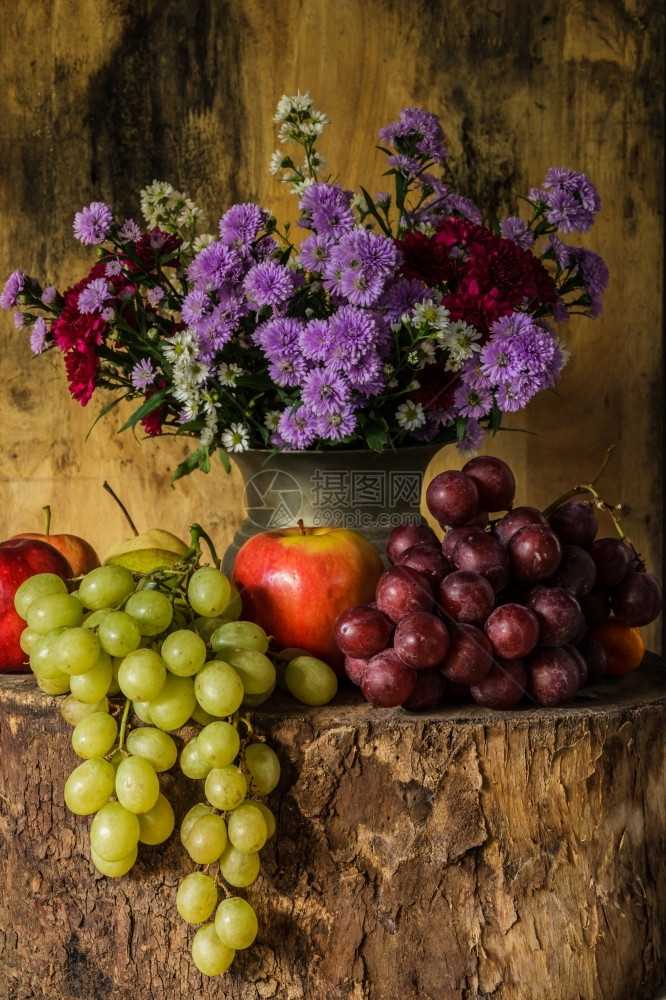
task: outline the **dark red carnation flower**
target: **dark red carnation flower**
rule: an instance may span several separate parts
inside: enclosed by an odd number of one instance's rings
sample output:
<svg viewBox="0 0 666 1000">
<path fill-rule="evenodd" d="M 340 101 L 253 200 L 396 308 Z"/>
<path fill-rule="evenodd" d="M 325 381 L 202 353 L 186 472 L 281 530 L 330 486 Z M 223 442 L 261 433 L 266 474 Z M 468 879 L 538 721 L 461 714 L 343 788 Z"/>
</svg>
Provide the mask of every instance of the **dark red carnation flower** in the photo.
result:
<svg viewBox="0 0 666 1000">
<path fill-rule="evenodd" d="M 402 239 L 395 242 L 402 255 L 403 263 L 399 273 L 405 278 L 422 280 L 429 288 L 448 281 L 453 277 L 453 269 L 445 246 L 437 244 L 434 240 L 419 232 L 408 231 Z"/>
<path fill-rule="evenodd" d="M 99 366 L 99 362 L 92 344 L 82 344 L 77 347 L 66 352 L 64 356 L 64 363 L 71 395 L 84 407 L 92 396 L 95 388 L 95 380 Z"/>
<path fill-rule="evenodd" d="M 162 404 L 156 408 L 144 417 L 140 421 L 147 435 L 151 437 L 163 434 L 162 426 L 166 412 L 166 405 Z M 146 391 L 145 396 L 146 400 L 154 396 L 157 391 L 165 387 L 166 383 L 164 380 L 160 380 L 155 387 Z"/>
<path fill-rule="evenodd" d="M 143 268 L 147 271 L 153 271 L 158 258 L 166 256 L 176 252 L 182 244 L 182 239 L 174 234 L 166 234 L 156 228 L 153 233 L 165 237 L 160 247 L 156 248 L 151 244 L 152 233 L 143 234 L 140 239 L 134 242 L 133 246 Z M 164 266 L 178 267 L 181 263 L 177 257 Z M 127 260 L 127 265 L 130 270 L 137 266 L 132 262 Z"/>
<path fill-rule="evenodd" d="M 108 329 L 108 324 L 96 313 L 79 313 L 78 300 L 80 294 L 90 283 L 93 279 L 104 277 L 105 264 L 99 263 L 94 266 L 86 277 L 73 286 L 66 289 L 63 294 L 64 306 L 52 326 L 52 334 L 55 344 L 64 352 L 83 347 L 89 344 L 101 344 L 104 336 Z"/>
</svg>

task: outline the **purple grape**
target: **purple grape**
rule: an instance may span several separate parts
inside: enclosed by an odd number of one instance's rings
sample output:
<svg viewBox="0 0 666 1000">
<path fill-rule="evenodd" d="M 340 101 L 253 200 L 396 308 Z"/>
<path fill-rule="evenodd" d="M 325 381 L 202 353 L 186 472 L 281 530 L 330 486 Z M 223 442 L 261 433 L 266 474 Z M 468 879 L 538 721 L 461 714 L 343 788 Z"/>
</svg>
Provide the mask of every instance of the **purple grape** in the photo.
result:
<svg viewBox="0 0 666 1000">
<path fill-rule="evenodd" d="M 540 524 L 527 524 L 513 534 L 507 546 L 512 574 L 520 580 L 531 582 L 541 581 L 552 575 L 560 564 L 562 550 L 558 538 L 549 526 Z"/>
<path fill-rule="evenodd" d="M 344 667 L 345 673 L 349 680 L 357 686 L 360 686 L 363 674 L 368 661 L 364 658 L 346 656 L 344 662 Z"/>
<path fill-rule="evenodd" d="M 613 536 L 605 536 L 596 539 L 590 544 L 588 551 L 594 562 L 597 570 L 596 585 L 609 588 L 618 585 L 631 569 L 634 558 L 634 554 L 630 547 L 617 537 Z"/>
<path fill-rule="evenodd" d="M 501 590 L 507 583 L 509 576 L 509 558 L 506 548 L 492 535 L 486 532 L 479 533 L 474 531 L 462 534 L 453 550 L 451 561 L 454 567 L 459 570 L 467 570 L 485 577 L 491 584 L 495 593 Z"/>
<path fill-rule="evenodd" d="M 416 682 L 416 672 L 405 665 L 396 652 L 391 649 L 385 649 L 369 659 L 366 666 L 361 679 L 361 690 L 365 699 L 375 706 L 390 708 L 400 706 L 411 694 Z"/>
<path fill-rule="evenodd" d="M 561 646 L 553 647 L 538 646 L 526 657 L 527 677 L 526 691 L 537 704 L 548 707 L 555 707 L 571 700 L 580 687 L 580 672 L 576 662 L 571 654 Z"/>
<path fill-rule="evenodd" d="M 502 544 L 506 546 L 511 538 L 519 529 L 531 524 L 548 525 L 547 519 L 537 508 L 526 506 L 519 506 L 510 511 L 494 525 L 494 534 Z"/>
<path fill-rule="evenodd" d="M 596 581 L 596 563 L 585 549 L 573 544 L 563 544 L 561 561 L 555 573 L 547 579 L 548 586 L 565 588 L 579 599 L 591 591 Z"/>
<path fill-rule="evenodd" d="M 596 536 L 599 525 L 597 513 L 590 502 L 575 500 L 564 503 L 549 515 L 548 521 L 563 545 L 574 545 L 587 549 Z"/>
<path fill-rule="evenodd" d="M 431 668 L 418 671 L 415 684 L 411 694 L 402 704 L 403 709 L 412 712 L 425 711 L 438 705 L 444 696 L 448 683 L 438 668 Z"/>
<path fill-rule="evenodd" d="M 393 649 L 407 665 L 418 670 L 435 667 L 444 659 L 449 647 L 449 635 L 447 627 L 441 619 L 430 613 L 417 611 L 401 618 L 396 628 L 393 640 Z"/>
<path fill-rule="evenodd" d="M 598 625 L 609 618 L 611 611 L 611 600 L 610 591 L 605 588 L 595 586 L 590 592 L 579 598 L 579 602 L 585 621 L 588 626 Z"/>
<path fill-rule="evenodd" d="M 404 550 L 422 542 L 438 547 L 440 543 L 433 529 L 425 523 L 416 525 L 412 524 L 405 524 L 397 525 L 391 532 L 387 541 L 386 551 L 388 559 L 393 563 L 397 561 L 399 556 Z"/>
<path fill-rule="evenodd" d="M 470 686 L 470 693 L 476 702 L 488 708 L 499 710 L 506 710 L 515 706 L 521 699 L 525 692 L 527 672 L 521 659 L 505 659 L 496 657 L 489 671 L 480 681 Z"/>
<path fill-rule="evenodd" d="M 514 603 L 508 603 L 494 609 L 485 622 L 484 629 L 497 656 L 507 660 L 518 660 L 527 655 L 537 644 L 539 636 L 539 622 L 533 611 L 522 605 Z"/>
<path fill-rule="evenodd" d="M 428 509 L 432 515 L 441 525 L 456 526 L 464 524 L 477 513 L 479 506 L 479 494 L 474 480 L 462 472 L 455 470 L 447 470 L 434 477 L 427 486 L 425 499 Z"/>
<path fill-rule="evenodd" d="M 607 662 L 605 649 L 601 642 L 588 634 L 578 643 L 577 648 L 586 661 L 587 667 L 587 683 L 594 683 L 600 680 L 605 676 L 607 668 Z"/>
<path fill-rule="evenodd" d="M 376 586 L 376 599 L 377 607 L 394 622 L 398 622 L 402 617 L 414 611 L 431 611 L 434 601 L 433 591 L 429 581 L 424 575 L 407 566 L 394 565 L 381 575 Z"/>
<path fill-rule="evenodd" d="M 461 684 L 469 685 L 478 683 L 490 670 L 493 658 L 492 647 L 488 638 L 481 630 L 470 624 L 460 624 L 451 629 L 449 650 L 440 668 L 446 679 Z"/>
<path fill-rule="evenodd" d="M 611 590 L 611 607 L 616 618 L 625 625 L 636 627 L 641 627 L 648 624 L 656 619 L 662 609 L 662 589 L 657 579 L 653 574 L 645 572 L 630 572 L 620 583 Z"/>
<path fill-rule="evenodd" d="M 490 456 L 475 456 L 464 465 L 461 471 L 475 480 L 479 497 L 479 506 L 485 511 L 490 511 L 494 512 L 508 509 L 513 502 L 515 494 L 515 478 L 510 468 L 505 462 L 498 458 Z"/>
<path fill-rule="evenodd" d="M 429 579 L 434 587 L 446 575 L 451 572 L 452 567 L 449 561 L 444 555 L 439 545 L 435 546 L 421 541 L 402 552 L 395 561 L 397 565 L 405 565 L 417 570 Z"/>
<path fill-rule="evenodd" d="M 538 645 L 543 646 L 559 646 L 581 637 L 585 630 L 585 623 L 579 603 L 573 595 L 564 589 L 543 587 L 530 598 L 527 606 L 536 616 L 539 627 L 539 636 Z"/>
<path fill-rule="evenodd" d="M 447 530 L 442 541 L 441 546 L 442 552 L 449 562 L 451 562 L 454 550 L 459 540 L 472 534 L 487 535 L 483 527 L 464 525 Z"/>
<path fill-rule="evenodd" d="M 443 618 L 447 621 L 471 624 L 481 627 L 493 609 L 495 597 L 492 585 L 481 575 L 470 571 L 459 570 L 451 573 L 440 582 L 438 590 L 438 606 Z"/>
<path fill-rule="evenodd" d="M 579 684 L 579 688 L 581 688 L 586 684 L 588 675 L 588 666 L 585 658 L 577 646 L 566 643 L 561 647 L 565 650 L 572 656 L 579 670 L 580 679 Z"/>
<path fill-rule="evenodd" d="M 352 606 L 341 613 L 335 621 L 333 629 L 333 638 L 341 652 L 345 655 L 367 659 L 388 646 L 394 624 L 380 611 L 366 606 Z"/>
</svg>

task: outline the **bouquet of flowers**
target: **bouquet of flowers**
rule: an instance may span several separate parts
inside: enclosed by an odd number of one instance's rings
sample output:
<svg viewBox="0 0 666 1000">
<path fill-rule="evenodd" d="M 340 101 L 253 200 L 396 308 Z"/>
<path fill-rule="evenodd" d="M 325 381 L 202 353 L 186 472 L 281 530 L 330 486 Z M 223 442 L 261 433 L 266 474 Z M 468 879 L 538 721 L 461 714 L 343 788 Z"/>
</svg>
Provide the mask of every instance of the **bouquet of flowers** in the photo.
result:
<svg viewBox="0 0 666 1000">
<path fill-rule="evenodd" d="M 155 182 L 140 193 L 146 232 L 133 220 L 117 221 L 108 205 L 95 201 L 74 216 L 75 238 L 96 249 L 96 261 L 87 275 L 61 293 L 16 269 L 0 294 L 0 306 L 15 310 L 15 326 L 28 330 L 32 351 L 61 350 L 71 395 L 85 406 L 97 388 L 114 393 L 102 415 L 124 399 L 139 401 L 122 429 L 142 427 L 148 436 L 170 433 L 196 438 L 197 448 L 176 470 L 176 478 L 198 468 L 207 471 L 216 450 L 228 469 L 230 453 L 256 447 L 295 450 L 335 447 L 395 448 L 414 443 L 455 441 L 467 453 L 479 449 L 485 428 L 497 432 L 504 412 L 521 410 L 536 393 L 555 384 L 569 354 L 547 319 L 564 321 L 573 310 L 597 317 L 609 275 L 601 258 L 588 248 L 566 244 L 560 235 L 589 230 L 600 207 L 599 194 L 585 175 L 566 168 L 549 168 L 542 187 L 529 190 L 526 212 L 486 226 L 480 210 L 445 181 L 446 139 L 437 115 L 411 107 L 378 133 L 394 193 L 351 192 L 321 174 L 327 167 L 315 144 L 329 119 L 302 94 L 280 99 L 275 117 L 282 149 L 273 154 L 269 169 L 290 185 L 298 199 L 300 240 L 257 203 L 235 204 L 220 218 L 216 234 L 201 232 L 205 217 L 189 198 L 166 183 Z M 283 150 L 289 142 L 302 150 L 299 163 Z"/>
</svg>

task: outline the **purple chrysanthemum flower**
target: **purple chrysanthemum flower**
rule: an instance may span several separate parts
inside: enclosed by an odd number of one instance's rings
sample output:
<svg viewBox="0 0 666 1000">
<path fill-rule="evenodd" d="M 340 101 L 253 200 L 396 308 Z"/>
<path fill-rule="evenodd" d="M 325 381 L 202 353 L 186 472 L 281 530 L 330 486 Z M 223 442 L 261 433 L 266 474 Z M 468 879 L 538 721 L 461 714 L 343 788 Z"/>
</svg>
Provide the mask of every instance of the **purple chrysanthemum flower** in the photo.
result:
<svg viewBox="0 0 666 1000">
<path fill-rule="evenodd" d="M 114 277 L 122 274 L 123 268 L 122 262 L 119 259 L 115 258 L 106 263 L 104 272 L 107 277 Z"/>
<path fill-rule="evenodd" d="M 346 406 L 332 411 L 316 418 L 316 427 L 318 436 L 328 440 L 334 440 L 338 441 L 352 434 L 355 429 L 357 422 L 356 414 L 350 406 Z"/>
<path fill-rule="evenodd" d="M 141 239 L 141 231 L 138 225 L 131 219 L 126 219 L 119 229 L 117 234 L 118 238 L 121 243 L 133 243 Z"/>
<path fill-rule="evenodd" d="M 42 294 L 42 302 L 47 305 L 51 303 L 56 297 L 58 293 L 54 285 L 50 285 L 45 288 Z"/>
<path fill-rule="evenodd" d="M 330 337 L 326 359 L 328 363 L 343 371 L 356 362 L 362 359 L 373 346 L 377 335 L 376 327 L 372 316 L 368 313 L 351 306 L 342 306 L 329 320 Z"/>
<path fill-rule="evenodd" d="M 253 341 L 262 348 L 267 357 L 281 357 L 287 354 L 293 354 L 298 352 L 299 339 L 303 326 L 302 321 L 292 318 L 279 317 L 271 319 L 259 325 L 252 335 Z"/>
<path fill-rule="evenodd" d="M 73 227 L 75 237 L 84 244 L 93 245 L 101 244 L 108 237 L 113 221 L 113 216 L 111 208 L 103 202 L 93 202 L 75 215 Z"/>
<path fill-rule="evenodd" d="M 581 274 L 589 297 L 590 302 L 588 313 L 593 319 L 602 314 L 601 296 L 608 284 L 609 272 L 605 263 L 600 256 L 586 247 L 582 247 L 577 250 L 576 255 Z"/>
<path fill-rule="evenodd" d="M 201 284 L 208 290 L 218 289 L 226 284 L 235 284 L 240 281 L 245 271 L 246 266 L 240 253 L 233 247 L 217 241 L 213 241 L 196 255 L 189 266 L 187 274 L 190 281 L 196 284 Z"/>
<path fill-rule="evenodd" d="M 308 372 L 302 383 L 301 394 L 302 399 L 312 410 L 315 415 L 321 415 L 338 410 L 346 404 L 350 397 L 350 389 L 349 382 L 343 377 L 325 368 L 317 367 Z"/>
<path fill-rule="evenodd" d="M 213 307 L 213 303 L 209 296 L 203 291 L 196 288 L 189 292 L 185 297 L 182 304 L 181 313 L 183 321 L 188 325 L 196 325 L 206 318 L 211 312 Z"/>
<path fill-rule="evenodd" d="M 0 308 L 9 309 L 15 307 L 17 303 L 18 297 L 24 287 L 26 277 L 25 273 L 17 269 L 11 274 L 7 280 L 2 293 L 0 295 Z"/>
<path fill-rule="evenodd" d="M 90 281 L 88 285 L 82 290 L 78 297 L 77 302 L 78 309 L 82 313 L 92 313 L 97 311 L 101 312 L 111 295 L 111 290 L 106 278 L 97 278 Z"/>
<path fill-rule="evenodd" d="M 528 228 L 524 220 L 517 216 L 510 216 L 500 221 L 500 229 L 502 237 L 505 239 L 511 240 L 526 249 L 530 249 L 534 245 L 535 241 L 534 233 Z"/>
<path fill-rule="evenodd" d="M 492 406 L 492 392 L 471 388 L 464 384 L 457 387 L 454 393 L 454 402 L 459 414 L 466 417 L 480 418 L 488 414 Z"/>
<path fill-rule="evenodd" d="M 38 317 L 33 326 L 30 336 L 30 344 L 32 352 L 36 355 L 41 354 L 47 345 L 48 332 L 45 319 L 42 317 Z"/>
<path fill-rule="evenodd" d="M 544 188 L 561 188 L 575 194 L 586 209 L 593 213 L 598 212 L 601 208 L 601 199 L 595 186 L 584 173 L 565 168 L 551 167 L 547 171 L 544 183 Z"/>
<path fill-rule="evenodd" d="M 418 152 L 438 163 L 443 163 L 448 155 L 445 146 L 446 138 L 438 116 L 421 108 L 413 107 L 407 107 L 400 111 L 399 120 L 388 125 L 379 130 L 379 137 L 382 142 L 389 143 L 396 149 L 401 150 L 414 146 Z"/>
<path fill-rule="evenodd" d="M 498 386 L 512 378 L 511 365 L 508 349 L 509 338 L 501 334 L 490 338 L 483 348 L 480 356 L 479 365 L 480 373 L 490 382 Z M 477 388 L 481 388 L 478 383 L 469 380 L 469 384 Z"/>
<path fill-rule="evenodd" d="M 373 351 L 369 351 L 353 362 L 345 366 L 344 371 L 346 377 L 353 388 L 361 391 L 367 396 L 375 395 L 385 387 L 385 379 L 383 373 L 383 364 L 381 358 Z"/>
<path fill-rule="evenodd" d="M 388 322 L 392 323 L 399 322 L 402 316 L 410 313 L 415 304 L 432 299 L 433 292 L 421 280 L 401 278 L 394 282 L 390 282 L 381 297 L 378 304 Z"/>
<path fill-rule="evenodd" d="M 483 221 L 483 215 L 481 211 L 471 199 L 465 196 L 452 192 L 446 198 L 442 207 L 445 215 L 458 215 L 467 219 L 477 225 L 482 225 Z"/>
<path fill-rule="evenodd" d="M 418 175 L 422 165 L 420 160 L 414 156 L 410 156 L 404 153 L 398 152 L 387 157 L 387 165 L 396 169 L 406 175 Z"/>
<path fill-rule="evenodd" d="M 317 233 L 313 233 L 303 241 L 297 259 L 300 266 L 308 271 L 321 272 L 324 268 L 330 259 L 332 249 L 334 242 L 331 237 L 322 235 Z"/>
<path fill-rule="evenodd" d="M 299 336 L 299 346 L 304 356 L 312 361 L 323 362 L 328 354 L 330 339 L 330 332 L 328 320 L 322 319 L 315 319 L 306 323 L 301 329 Z"/>
<path fill-rule="evenodd" d="M 157 306 L 164 299 L 165 293 L 164 289 L 158 285 L 150 288 L 147 293 L 147 300 L 151 306 Z"/>
<path fill-rule="evenodd" d="M 368 307 L 375 303 L 382 291 L 385 283 L 383 278 L 377 275 L 371 275 L 366 272 L 354 270 L 348 268 L 341 271 L 338 284 L 338 292 L 353 305 Z"/>
<path fill-rule="evenodd" d="M 249 271 L 244 280 L 243 286 L 249 298 L 260 308 L 264 306 L 278 307 L 289 299 L 295 287 L 294 273 L 286 267 L 274 260 L 270 259 L 256 265 Z"/>
<path fill-rule="evenodd" d="M 566 233 L 589 230 L 594 220 L 593 214 L 583 206 L 574 194 L 562 188 L 557 188 L 550 195 L 546 216 L 549 222 L 562 232 Z"/>
<path fill-rule="evenodd" d="M 296 450 L 302 450 L 308 448 L 313 442 L 317 435 L 317 418 L 308 406 L 304 405 L 294 409 L 285 410 L 281 415 L 278 424 L 277 433 L 274 437 L 279 437 L 287 447 Z"/>
<path fill-rule="evenodd" d="M 24 326 L 24 318 L 23 313 L 19 312 L 15 312 L 13 316 L 13 321 L 15 329 L 21 330 Z"/>
<path fill-rule="evenodd" d="M 249 249 L 268 220 L 269 213 L 253 202 L 233 205 L 221 218 L 219 224 L 220 238 L 224 244 L 234 245 L 245 250 Z"/>
<path fill-rule="evenodd" d="M 308 370 L 308 362 L 301 356 L 292 352 L 285 353 L 280 356 L 275 354 L 268 365 L 268 374 L 274 383 L 282 387 L 291 387 L 299 385 L 303 382 Z"/>
<path fill-rule="evenodd" d="M 478 451 L 483 443 L 484 431 L 480 424 L 475 419 L 467 418 L 463 434 L 457 446 L 459 451 L 466 453 L 474 453 Z"/>
<path fill-rule="evenodd" d="M 534 386 L 534 380 L 527 376 L 523 376 L 498 386 L 496 393 L 496 403 L 503 412 L 515 412 L 525 407 L 536 391 L 538 391 Z"/>
<path fill-rule="evenodd" d="M 299 207 L 302 214 L 298 224 L 303 227 L 311 229 L 318 233 L 337 239 L 344 233 L 354 227 L 355 221 L 351 207 L 352 192 L 344 190 L 337 184 L 328 184 L 324 182 L 315 182 L 304 191 L 299 201 Z"/>
<path fill-rule="evenodd" d="M 135 389 L 140 392 L 145 390 L 153 382 L 156 373 L 152 361 L 148 358 L 144 358 L 135 364 L 132 370 L 130 378 L 132 384 Z"/>
</svg>

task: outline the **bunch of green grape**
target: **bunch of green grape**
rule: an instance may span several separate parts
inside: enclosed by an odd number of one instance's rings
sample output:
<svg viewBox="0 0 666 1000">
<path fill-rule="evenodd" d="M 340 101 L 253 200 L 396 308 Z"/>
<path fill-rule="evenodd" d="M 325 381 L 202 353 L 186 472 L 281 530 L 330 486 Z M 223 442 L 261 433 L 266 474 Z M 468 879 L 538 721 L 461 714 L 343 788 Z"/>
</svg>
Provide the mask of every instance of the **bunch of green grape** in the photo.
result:
<svg viewBox="0 0 666 1000">
<path fill-rule="evenodd" d="M 82 761 L 68 777 L 64 789 L 65 804 L 76 815 L 91 816 L 90 847 L 91 861 L 105 876 L 120 877 L 132 868 L 141 844 L 162 844 L 175 829 L 174 809 L 161 790 L 160 775 L 178 763 L 184 775 L 203 784 L 203 799 L 187 813 L 180 830 L 181 841 L 197 868 L 180 883 L 176 907 L 186 923 L 201 924 L 192 943 L 193 960 L 202 973 L 213 976 L 228 969 L 236 950 L 250 946 L 257 932 L 257 918 L 249 903 L 232 891 L 250 885 L 260 872 L 259 851 L 275 830 L 275 817 L 259 798 L 275 789 L 281 772 L 278 757 L 266 743 L 255 739 L 242 710 L 262 704 L 276 687 L 276 669 L 267 652 L 270 639 L 259 626 L 240 620 L 241 602 L 226 576 L 215 566 L 200 566 L 198 560 L 140 577 L 121 566 L 107 565 L 93 570 L 78 581 L 78 589 L 71 594 L 63 580 L 53 574 L 39 574 L 24 581 L 15 594 L 15 608 L 26 623 L 21 642 L 41 690 L 65 696 L 60 711 L 72 729 L 72 748 Z M 180 751 L 172 734 L 192 721 L 202 728 Z"/>
</svg>

